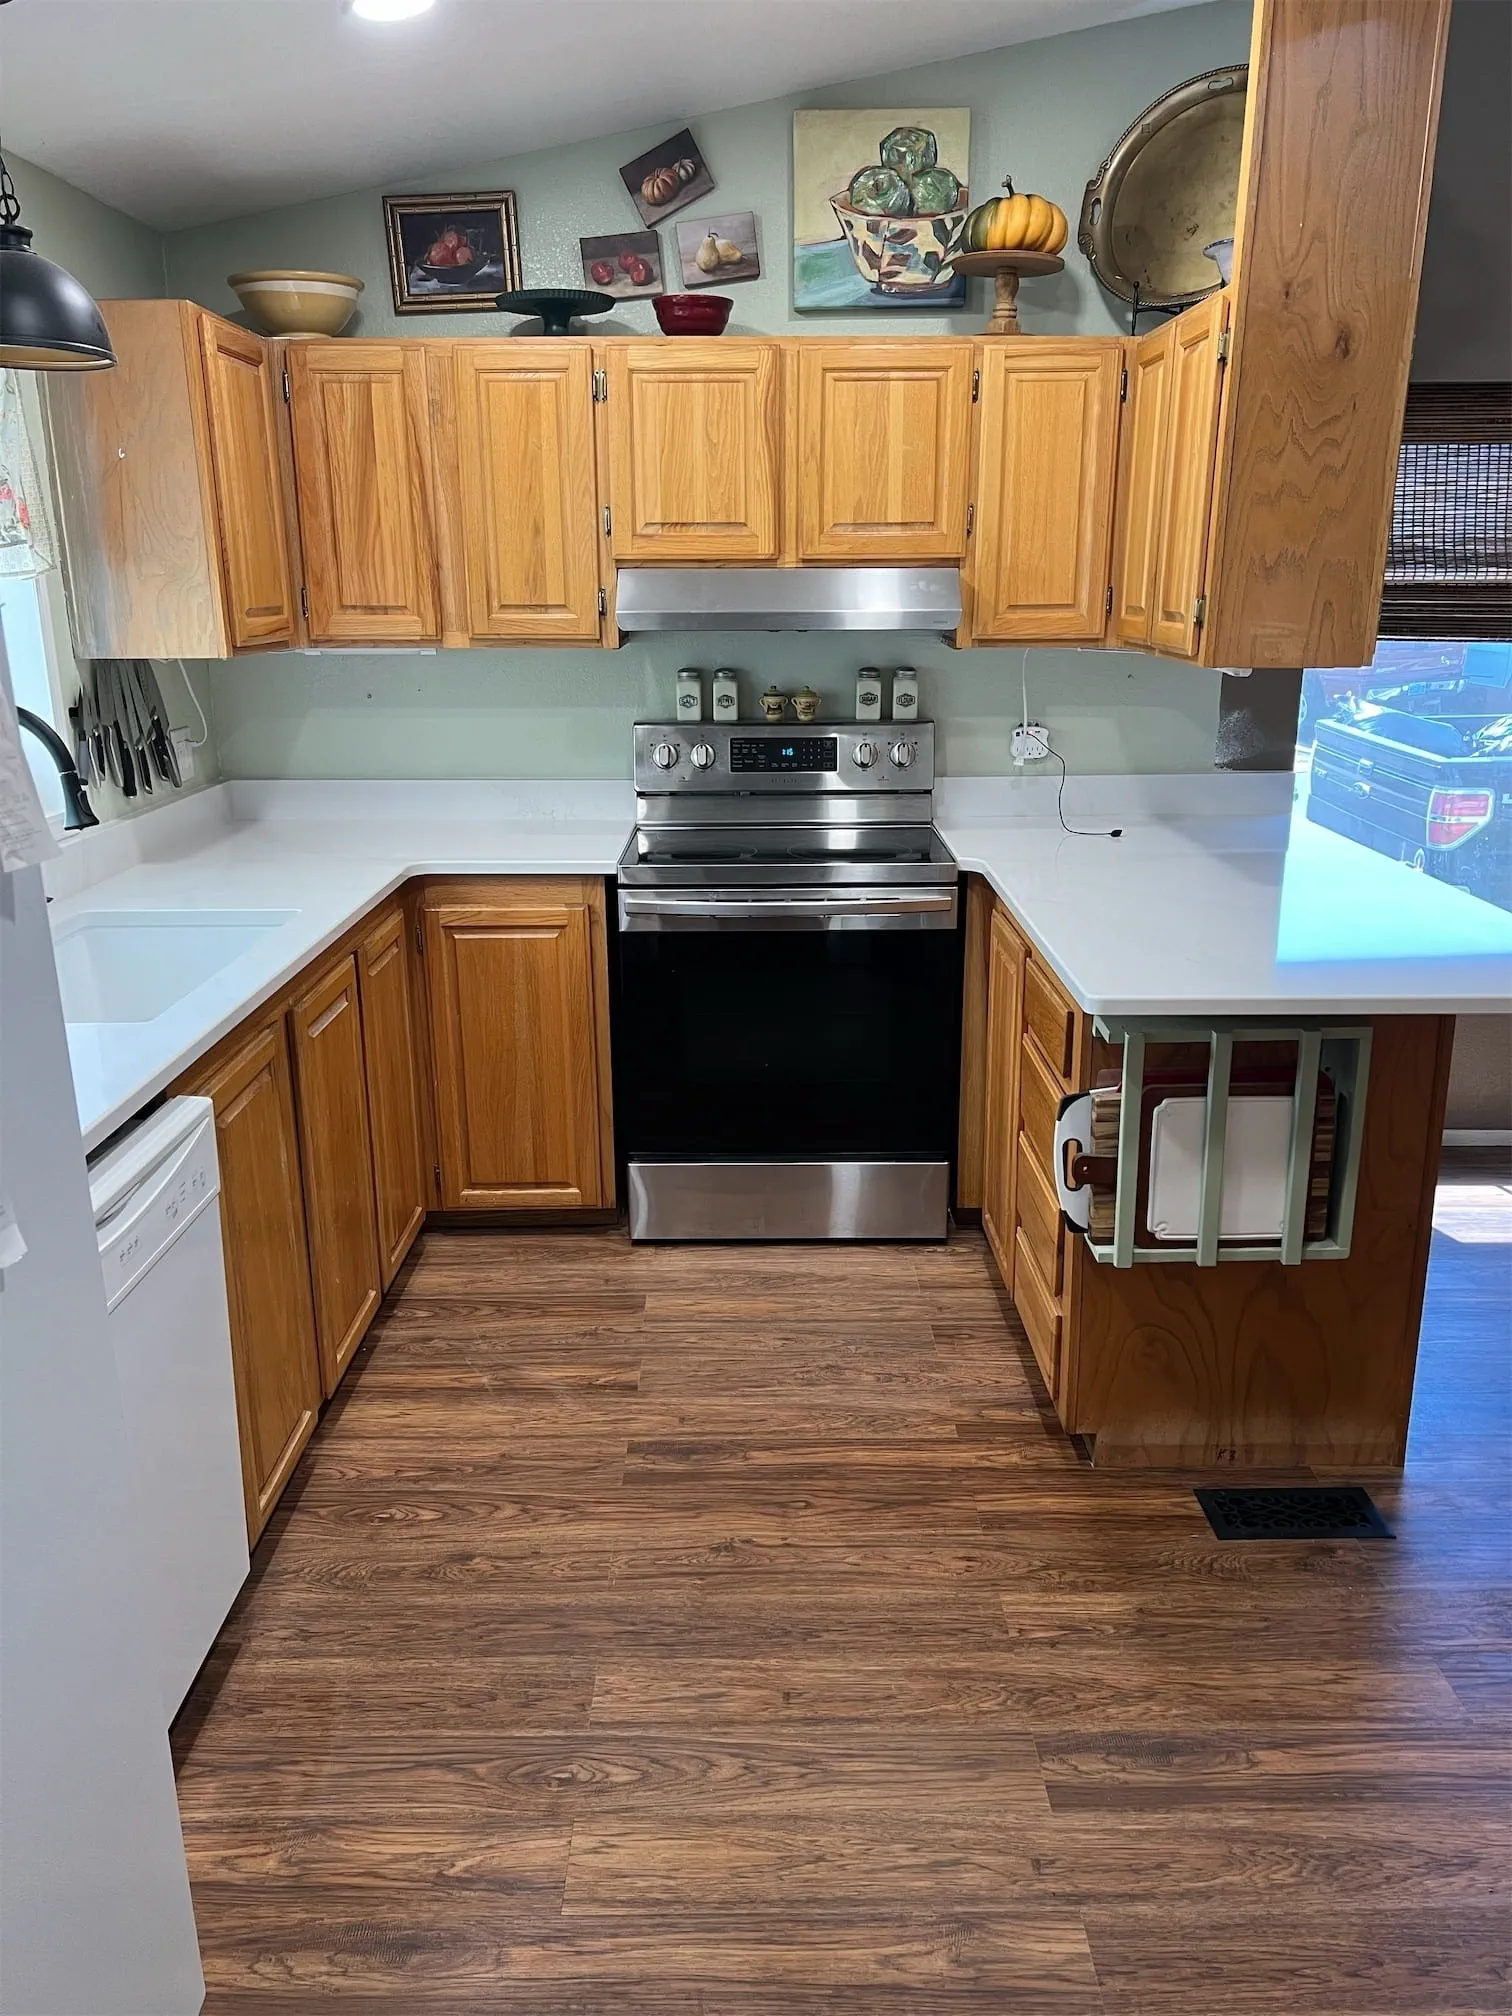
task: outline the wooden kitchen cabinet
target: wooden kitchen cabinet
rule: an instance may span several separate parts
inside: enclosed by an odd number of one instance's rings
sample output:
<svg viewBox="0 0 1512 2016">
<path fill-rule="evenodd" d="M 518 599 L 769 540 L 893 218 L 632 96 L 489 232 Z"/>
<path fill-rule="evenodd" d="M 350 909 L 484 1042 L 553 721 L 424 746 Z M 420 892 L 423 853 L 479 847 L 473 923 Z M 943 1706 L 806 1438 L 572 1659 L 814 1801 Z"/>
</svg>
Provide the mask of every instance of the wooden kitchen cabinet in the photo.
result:
<svg viewBox="0 0 1512 2016">
<path fill-rule="evenodd" d="M 479 642 L 599 642 L 598 512 L 591 352 L 586 346 L 558 341 L 513 340 L 506 343 L 451 345 L 460 520 L 460 549 L 468 636 Z"/>
<path fill-rule="evenodd" d="M 990 927 L 986 976 L 987 1006 L 985 1049 L 982 1199 L 982 1225 L 1004 1282 L 1011 1285 L 1014 1212 L 1014 1160 L 1018 1131 L 1018 1070 L 1027 948 L 1002 906 L 994 905 Z"/>
<path fill-rule="evenodd" d="M 309 341 L 288 346 L 295 472 L 308 604 L 308 634 L 311 644 L 434 644 L 441 632 L 425 346 L 417 342 Z"/>
<path fill-rule="evenodd" d="M 265 340 L 187 302 L 112 300 L 100 304 L 119 360 L 109 372 L 47 374 L 46 396 L 57 502 L 65 539 L 71 628 L 78 657 L 221 658 L 248 651 L 286 647 L 295 640 L 297 590 L 283 497 L 276 364 Z"/>
<path fill-rule="evenodd" d="M 429 889 L 422 904 L 442 1204 L 449 1209 L 572 1209 L 613 1203 L 603 886 L 595 880 L 450 883 Z"/>
<path fill-rule="evenodd" d="M 1106 624 L 1123 346 L 1117 339 L 1023 339 L 979 345 L 978 461 L 973 534 L 968 547 L 969 625 L 975 641 L 1012 643 L 1101 640 Z"/>
<path fill-rule="evenodd" d="M 1119 642 L 1147 648 L 1151 639 L 1165 472 L 1164 458 L 1174 323 L 1168 322 L 1131 345 L 1127 356 L 1116 523 L 1111 636 Z"/>
<path fill-rule="evenodd" d="M 255 1543 L 315 1427 L 321 1395 L 305 1223 L 305 1205 L 285 1026 L 281 1018 L 254 1030 L 205 1075 L 174 1088 L 208 1095 L 215 1109 L 226 1277 L 249 1540 Z"/>
<path fill-rule="evenodd" d="M 618 343 L 606 347 L 606 403 L 599 409 L 608 433 L 610 534 L 613 556 L 620 561 L 773 563 L 779 556 L 783 435 L 783 351 L 778 342 L 723 338 Z"/>
<path fill-rule="evenodd" d="M 426 1190 L 420 1079 L 409 957 L 409 934 L 405 910 L 397 904 L 385 911 L 361 939 L 356 953 L 361 1010 L 381 1284 L 386 1291 L 425 1220 Z"/>
<path fill-rule="evenodd" d="M 332 1394 L 377 1308 L 382 1295 L 361 1012 L 355 956 L 349 954 L 330 965 L 289 1010 L 295 1063 L 300 1143 L 319 1354 L 325 1394 Z"/>
<path fill-rule="evenodd" d="M 856 561 L 939 562 L 959 559 L 965 550 L 972 385 L 972 348 L 966 341 L 918 339 L 910 341 L 817 341 L 796 346 L 798 555 L 801 561 Z"/>
</svg>

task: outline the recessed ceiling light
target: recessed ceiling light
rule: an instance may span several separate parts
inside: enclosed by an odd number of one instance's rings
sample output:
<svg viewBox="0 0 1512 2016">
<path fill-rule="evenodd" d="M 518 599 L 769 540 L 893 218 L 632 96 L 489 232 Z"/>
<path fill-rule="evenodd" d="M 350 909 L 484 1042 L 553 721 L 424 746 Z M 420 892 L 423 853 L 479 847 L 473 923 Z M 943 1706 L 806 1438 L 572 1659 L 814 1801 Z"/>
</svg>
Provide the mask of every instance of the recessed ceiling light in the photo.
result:
<svg viewBox="0 0 1512 2016">
<path fill-rule="evenodd" d="M 427 12 L 433 5 L 435 0 L 347 0 L 350 11 L 362 18 L 382 22 L 388 22 L 406 19 Z"/>
</svg>

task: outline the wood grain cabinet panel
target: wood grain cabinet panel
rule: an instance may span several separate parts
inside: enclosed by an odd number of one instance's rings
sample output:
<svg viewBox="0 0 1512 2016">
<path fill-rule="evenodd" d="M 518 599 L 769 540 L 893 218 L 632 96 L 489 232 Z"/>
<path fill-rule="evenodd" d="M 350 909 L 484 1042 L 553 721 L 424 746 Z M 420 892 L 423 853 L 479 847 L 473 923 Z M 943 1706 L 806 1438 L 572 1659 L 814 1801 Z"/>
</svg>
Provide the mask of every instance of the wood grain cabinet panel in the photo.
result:
<svg viewBox="0 0 1512 2016">
<path fill-rule="evenodd" d="M 295 628 L 295 596 L 289 560 L 277 442 L 273 360 L 260 337 L 206 314 L 198 320 L 207 401 L 210 463 L 216 501 L 226 621 L 233 650 L 291 643 Z"/>
<path fill-rule="evenodd" d="M 995 641 L 1096 640 L 1105 632 L 1123 347 L 1117 339 L 1065 342 L 1027 338 L 981 346 L 977 497 L 970 557 L 972 635 Z"/>
<path fill-rule="evenodd" d="M 420 1085 L 409 962 L 409 940 L 404 910 L 397 905 L 384 914 L 362 940 L 357 952 L 381 1285 L 387 1290 L 425 1218 L 426 1199 Z"/>
<path fill-rule="evenodd" d="M 994 906 L 988 944 L 984 1148 L 982 1223 L 1004 1283 L 1011 1285 L 1014 1218 L 1014 1176 L 1019 1104 L 1019 1068 L 1026 947 L 1001 906 Z"/>
<path fill-rule="evenodd" d="M 1222 375 L 1222 339 L 1227 327 L 1229 304 L 1226 292 L 1220 291 L 1174 320 L 1170 326 L 1170 386 L 1166 409 L 1163 492 L 1151 611 L 1150 642 L 1160 650 L 1186 657 L 1195 656 L 1203 619 L 1198 607 L 1206 579 Z"/>
<path fill-rule="evenodd" d="M 423 345 L 404 342 L 304 342 L 289 346 L 295 467 L 309 609 L 308 630 L 311 643 L 434 643 L 439 635 L 439 607 L 430 456 L 430 429 Z"/>
<path fill-rule="evenodd" d="M 1127 362 L 1127 390 L 1121 440 L 1111 621 L 1112 636 L 1119 642 L 1148 646 L 1151 640 L 1165 470 L 1165 449 L 1174 324 L 1168 322 L 1129 347 Z"/>
<path fill-rule="evenodd" d="M 965 342 L 924 340 L 906 342 L 805 343 L 798 351 L 798 445 L 799 557 L 804 560 L 942 561 L 959 558 L 965 550 L 971 396 L 972 351 Z"/>
<path fill-rule="evenodd" d="M 765 562 L 779 555 L 782 353 L 777 343 L 721 339 L 615 345 L 607 353 L 611 526 L 612 551 L 617 559 Z"/>
<path fill-rule="evenodd" d="M 599 634 L 596 488 L 591 355 L 587 347 L 556 342 L 513 341 L 497 345 L 461 345 L 454 352 L 454 378 L 467 616 L 471 635 L 478 640 L 597 642 Z"/>
<path fill-rule="evenodd" d="M 315 1426 L 321 1396 L 306 1236 L 304 1201 L 286 1036 L 282 1019 L 255 1032 L 207 1077 L 182 1087 L 208 1095 L 215 1107 L 226 1275 L 249 1540 L 255 1543 Z"/>
<path fill-rule="evenodd" d="M 300 1140 L 319 1353 L 325 1394 L 332 1394 L 380 1303 L 381 1289 L 363 1039 L 356 961 L 351 953 L 334 964 L 294 1004 L 290 1012 L 296 1070 Z"/>
<path fill-rule="evenodd" d="M 455 1209 L 568 1209 L 597 1206 L 607 1199 L 601 1156 L 600 1012 L 604 983 L 593 911 L 604 902 L 599 885 L 523 884 L 456 900 L 432 892 L 423 909 L 443 1205 Z"/>
</svg>

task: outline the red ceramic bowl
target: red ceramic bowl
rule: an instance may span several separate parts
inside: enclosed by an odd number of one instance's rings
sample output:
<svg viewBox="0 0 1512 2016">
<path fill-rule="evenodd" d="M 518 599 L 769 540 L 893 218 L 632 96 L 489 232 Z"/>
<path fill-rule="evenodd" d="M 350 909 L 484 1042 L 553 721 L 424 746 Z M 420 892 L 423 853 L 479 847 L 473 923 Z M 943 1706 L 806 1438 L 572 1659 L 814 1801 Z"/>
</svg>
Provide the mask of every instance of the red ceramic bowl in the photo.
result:
<svg viewBox="0 0 1512 2016">
<path fill-rule="evenodd" d="M 729 297 L 700 293 L 671 293 L 654 297 L 653 305 L 661 330 L 668 335 L 717 335 L 723 333 L 734 304 Z"/>
</svg>

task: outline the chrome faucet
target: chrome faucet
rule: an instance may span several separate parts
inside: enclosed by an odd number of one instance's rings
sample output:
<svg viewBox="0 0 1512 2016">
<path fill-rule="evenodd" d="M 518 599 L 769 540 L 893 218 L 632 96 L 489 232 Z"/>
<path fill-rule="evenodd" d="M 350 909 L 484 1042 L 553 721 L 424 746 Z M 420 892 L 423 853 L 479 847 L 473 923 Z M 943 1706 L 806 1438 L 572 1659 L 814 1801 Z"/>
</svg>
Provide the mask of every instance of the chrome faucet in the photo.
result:
<svg viewBox="0 0 1512 2016">
<path fill-rule="evenodd" d="M 57 770 L 65 804 L 63 824 L 65 830 L 74 831 L 96 826 L 100 823 L 89 803 L 85 787 L 66 744 L 50 724 L 29 709 L 17 706 L 17 719 L 47 750 Z"/>
</svg>

